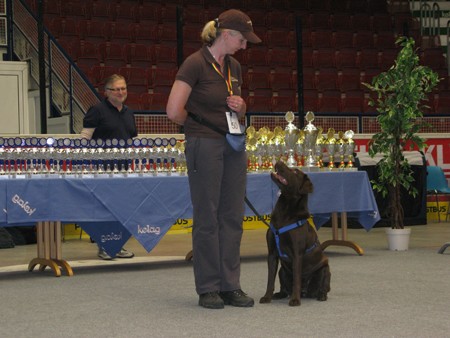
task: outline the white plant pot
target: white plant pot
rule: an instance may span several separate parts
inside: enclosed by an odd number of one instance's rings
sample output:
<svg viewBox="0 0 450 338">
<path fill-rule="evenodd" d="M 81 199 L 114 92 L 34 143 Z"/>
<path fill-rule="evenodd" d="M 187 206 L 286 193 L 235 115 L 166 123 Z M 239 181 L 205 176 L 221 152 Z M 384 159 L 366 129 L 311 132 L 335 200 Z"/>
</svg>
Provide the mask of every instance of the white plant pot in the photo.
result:
<svg viewBox="0 0 450 338">
<path fill-rule="evenodd" d="M 388 244 L 388 249 L 394 251 L 407 251 L 409 247 L 410 236 L 411 230 L 410 228 L 398 229 L 386 228 L 386 232 Z"/>
</svg>

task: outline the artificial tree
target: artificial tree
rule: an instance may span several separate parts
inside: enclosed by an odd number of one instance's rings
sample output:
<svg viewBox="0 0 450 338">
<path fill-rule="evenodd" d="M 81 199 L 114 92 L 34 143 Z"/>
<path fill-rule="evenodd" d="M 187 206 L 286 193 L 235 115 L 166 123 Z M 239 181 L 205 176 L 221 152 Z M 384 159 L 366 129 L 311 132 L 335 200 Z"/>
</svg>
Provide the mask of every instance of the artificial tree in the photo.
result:
<svg viewBox="0 0 450 338">
<path fill-rule="evenodd" d="M 363 84 L 376 94 L 368 103 L 376 107 L 378 114 L 377 118 L 381 131 L 373 135 L 369 143 L 369 155 L 373 157 L 380 155 L 381 159 L 377 165 L 378 176 L 372 182 L 374 190 L 380 192 L 384 198 L 388 197 L 388 213 L 392 229 L 404 229 L 404 213 L 401 198 L 402 187 L 412 196 L 417 196 L 417 190 L 413 184 L 414 180 L 413 173 L 410 165 L 404 156 L 402 151 L 409 149 L 423 150 L 426 145 L 425 139 L 418 135 L 423 125 L 423 111 L 426 107 L 428 95 L 439 81 L 437 73 L 433 72 L 430 68 L 419 64 L 419 58 L 413 38 L 401 37 L 395 42 L 401 48 L 394 63 L 391 68 L 374 77 L 371 84 L 365 83 Z"/>
</svg>

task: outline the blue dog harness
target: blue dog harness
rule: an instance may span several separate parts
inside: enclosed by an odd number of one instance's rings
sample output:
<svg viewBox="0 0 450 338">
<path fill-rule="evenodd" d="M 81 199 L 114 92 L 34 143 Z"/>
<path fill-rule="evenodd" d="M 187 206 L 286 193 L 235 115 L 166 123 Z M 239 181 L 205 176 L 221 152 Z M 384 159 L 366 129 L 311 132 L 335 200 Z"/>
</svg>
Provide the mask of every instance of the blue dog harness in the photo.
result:
<svg viewBox="0 0 450 338">
<path fill-rule="evenodd" d="M 280 238 L 279 236 L 284 233 L 288 232 L 298 227 L 300 227 L 304 225 L 307 221 L 308 220 L 304 219 L 283 227 L 279 229 L 276 229 L 270 222 L 269 226 L 275 237 L 275 240 L 277 248 L 280 258 L 284 258 L 285 259 L 289 258 L 286 254 L 281 251 L 280 244 Z M 318 244 L 317 240 L 311 247 L 306 250 L 306 254 L 307 253 L 311 252 L 314 248 L 316 248 Z"/>
</svg>

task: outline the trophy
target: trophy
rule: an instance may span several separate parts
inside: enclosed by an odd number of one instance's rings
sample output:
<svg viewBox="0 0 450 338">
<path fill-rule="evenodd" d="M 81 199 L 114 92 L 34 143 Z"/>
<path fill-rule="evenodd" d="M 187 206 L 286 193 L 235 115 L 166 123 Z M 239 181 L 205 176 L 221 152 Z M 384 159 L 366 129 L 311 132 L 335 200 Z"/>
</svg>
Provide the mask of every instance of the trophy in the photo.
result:
<svg viewBox="0 0 450 338">
<path fill-rule="evenodd" d="M 285 129 L 285 144 L 287 149 L 288 157 L 286 165 L 291 168 L 297 166 L 297 162 L 295 158 L 295 149 L 297 141 L 299 137 L 299 131 L 297 127 L 292 123 L 294 120 L 294 115 L 292 111 L 288 111 L 285 116 L 285 118 L 288 123 Z"/>
<path fill-rule="evenodd" d="M 313 155 L 316 142 L 318 135 L 318 131 L 316 127 L 311 123 L 314 119 L 314 113 L 310 111 L 306 113 L 306 119 L 308 123 L 304 128 L 304 152 L 305 158 L 304 163 L 304 167 L 309 168 L 316 167 L 316 163 L 315 159 Z"/>
<path fill-rule="evenodd" d="M 354 167 L 353 162 L 353 155 L 355 147 L 355 144 L 353 139 L 354 133 L 352 130 L 349 130 L 344 133 L 344 136 L 347 140 L 345 150 L 345 154 L 347 157 L 347 163 L 346 168 L 351 169 Z"/>
<path fill-rule="evenodd" d="M 336 140 L 334 136 L 335 135 L 335 131 L 333 128 L 329 128 L 327 134 L 327 138 L 325 142 L 325 147 L 328 153 L 329 160 L 328 169 L 333 170 L 331 169 L 335 168 L 334 161 L 334 157 L 336 150 Z"/>
<path fill-rule="evenodd" d="M 344 163 L 345 155 L 345 143 L 343 132 L 340 131 L 338 134 L 339 136 L 339 138 L 337 142 L 337 150 L 340 156 L 340 160 L 339 169 L 344 169 L 345 167 L 345 161 Z"/>
</svg>

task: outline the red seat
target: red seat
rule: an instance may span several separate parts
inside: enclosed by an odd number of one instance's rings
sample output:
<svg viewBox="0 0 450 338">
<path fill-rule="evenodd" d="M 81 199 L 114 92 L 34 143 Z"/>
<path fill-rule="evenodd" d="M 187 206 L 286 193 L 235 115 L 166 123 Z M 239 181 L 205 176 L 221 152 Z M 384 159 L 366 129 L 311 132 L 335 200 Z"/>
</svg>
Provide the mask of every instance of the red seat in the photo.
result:
<svg viewBox="0 0 450 338">
<path fill-rule="evenodd" d="M 125 44 L 125 43 L 129 43 L 134 41 L 134 24 L 133 24 L 117 22 L 111 27 L 110 40 L 113 42 Z"/>
<path fill-rule="evenodd" d="M 364 99 L 364 92 L 361 90 L 354 90 L 350 91 L 346 91 L 343 95 L 342 99 L 341 100 L 341 112 L 352 113 L 360 113 L 363 111 Z"/>
<path fill-rule="evenodd" d="M 367 84 L 372 84 L 372 81 L 374 77 L 378 76 L 381 72 L 381 70 L 374 68 L 369 68 L 367 69 L 366 69 L 361 72 L 362 82 L 369 83 Z M 364 85 L 363 88 L 366 92 L 368 90 Z"/>
<path fill-rule="evenodd" d="M 332 46 L 332 37 L 333 35 L 331 30 L 322 29 L 318 29 L 314 31 L 312 31 L 312 36 L 311 34 L 312 42 L 312 47 L 315 49 L 328 48 Z"/>
<path fill-rule="evenodd" d="M 384 32 L 393 33 L 393 20 L 391 15 L 386 12 L 387 13 L 381 14 L 381 13 L 373 15 L 373 20 L 372 24 L 374 32 L 379 33 Z"/>
<path fill-rule="evenodd" d="M 333 90 L 337 89 L 338 77 L 338 72 L 336 68 L 321 68 L 317 74 L 316 75 L 316 88 L 320 91 Z"/>
<path fill-rule="evenodd" d="M 449 114 L 450 112 L 450 91 L 441 91 L 435 96 L 434 101 L 434 107 L 435 113 L 442 114 Z"/>
<path fill-rule="evenodd" d="M 266 33 L 267 45 L 271 48 L 277 48 L 281 47 L 288 48 L 293 48 L 294 44 L 294 40 L 293 38 L 294 34 L 293 31 L 279 30 L 271 30 Z"/>
<path fill-rule="evenodd" d="M 294 21 L 292 13 L 289 12 L 285 10 L 270 10 L 266 15 L 266 22 L 268 29 L 281 29 L 292 30 L 293 28 Z M 252 20 L 254 19 L 251 16 Z"/>
<path fill-rule="evenodd" d="M 270 84 L 269 75 L 267 72 L 250 72 L 248 73 L 247 74 L 247 79 L 248 89 L 252 91 L 256 89 L 269 89 L 271 88 Z"/>
<path fill-rule="evenodd" d="M 176 67 L 177 57 L 177 50 L 176 46 L 164 44 L 160 44 L 158 45 L 154 45 L 150 46 L 150 52 L 153 53 L 153 56 L 157 66 L 162 67 L 162 66 L 167 67 Z"/>
<path fill-rule="evenodd" d="M 320 97 L 319 98 L 319 105 L 317 111 L 319 112 L 323 112 L 336 113 L 341 111 L 341 95 L 340 91 L 336 90 L 327 90 L 322 92 Z"/>
<path fill-rule="evenodd" d="M 91 70 L 91 74 L 93 82 L 92 84 L 96 87 L 103 90 L 105 88 L 103 88 L 105 84 L 105 79 L 114 74 L 118 74 L 119 72 L 117 68 L 112 66 L 104 66 L 96 65 L 98 66 L 93 66 Z"/>
<path fill-rule="evenodd" d="M 92 19 L 95 20 L 108 21 L 112 21 L 113 19 L 113 10 L 112 6 L 116 5 L 111 3 L 111 1 L 107 0 L 96 0 L 93 5 L 92 14 Z"/>
<path fill-rule="evenodd" d="M 77 64 L 79 65 L 83 65 L 91 67 L 96 65 L 100 65 L 100 56 L 96 44 L 95 44 L 88 41 L 84 41 L 86 42 L 82 43 L 79 49 L 79 53 L 77 59 Z"/>
<path fill-rule="evenodd" d="M 357 67 L 357 53 L 356 49 L 352 48 L 342 48 L 344 49 L 339 49 L 336 53 L 336 67 L 339 69 L 349 68 L 353 68 Z"/>
<path fill-rule="evenodd" d="M 336 12 L 331 16 L 330 23 L 330 28 L 336 31 L 336 32 L 343 31 L 350 31 L 351 27 L 351 17 L 348 13 L 342 12 Z"/>
<path fill-rule="evenodd" d="M 297 111 L 297 100 L 295 96 L 283 96 L 277 95 L 279 96 L 273 96 L 271 99 L 271 111 L 274 112 L 282 112 L 293 111 Z"/>
<path fill-rule="evenodd" d="M 303 92 L 303 105 L 304 111 L 311 111 L 315 112 L 318 110 L 319 104 L 319 100 L 318 91 L 314 89 L 305 90 Z"/>
<path fill-rule="evenodd" d="M 184 41 L 194 42 L 198 42 L 201 41 L 201 34 L 203 27 L 199 25 L 187 25 L 183 27 L 183 35 Z"/>
<path fill-rule="evenodd" d="M 293 77 L 292 72 L 284 72 L 278 71 L 280 72 L 275 72 L 270 74 L 270 87 L 275 91 L 277 91 L 285 89 L 293 89 L 294 87 Z"/>
<path fill-rule="evenodd" d="M 296 53 L 294 50 L 278 48 L 279 49 L 269 51 L 268 56 L 268 64 L 269 64 L 271 68 L 278 68 L 293 69 L 297 66 L 295 65 L 296 57 Z"/>
<path fill-rule="evenodd" d="M 150 50 L 146 45 L 142 44 L 126 44 L 124 47 L 124 55 L 127 61 L 132 67 L 137 67 L 150 68 L 154 62 L 154 58 Z"/>
<path fill-rule="evenodd" d="M 267 11 L 266 9 L 251 7 L 246 11 L 246 13 L 250 18 L 252 22 L 253 27 L 265 27 L 267 26 L 266 19 L 266 15 Z"/>
<path fill-rule="evenodd" d="M 175 25 L 166 25 L 164 24 L 159 26 L 158 35 L 159 41 L 162 43 L 171 44 L 176 45 L 177 39 L 177 29 Z"/>
<path fill-rule="evenodd" d="M 353 15 L 351 19 L 352 24 L 352 28 L 355 32 L 362 31 L 366 31 L 364 30 L 371 31 L 372 29 L 372 20 L 370 15 L 364 13 L 358 12 Z"/>
<path fill-rule="evenodd" d="M 138 20 L 138 14 L 139 6 L 129 2 L 127 3 L 122 2 L 113 8 L 113 20 L 121 24 L 126 25 L 137 22 Z"/>
<path fill-rule="evenodd" d="M 249 59 L 251 61 L 249 66 L 258 70 L 269 69 L 268 53 L 268 49 L 264 46 L 252 46 L 245 51 L 241 51 L 241 64 L 247 64 Z"/>
<path fill-rule="evenodd" d="M 161 22 L 164 23 L 172 23 L 176 22 L 177 18 L 177 4 L 173 4 L 167 3 L 162 7 L 161 8 L 161 14 L 160 12 L 161 18 Z"/>
<path fill-rule="evenodd" d="M 99 43 L 109 41 L 112 23 L 107 21 L 103 21 L 93 20 L 85 21 L 83 20 L 79 22 L 79 31 L 82 38 L 87 41 L 94 43 Z"/>
<path fill-rule="evenodd" d="M 374 106 L 370 105 L 371 99 L 373 100 L 374 98 L 376 105 L 376 94 L 372 92 L 368 92 L 370 93 L 365 94 L 363 104 L 363 113 L 371 113 L 369 114 L 377 113 L 377 111 L 376 106 Z"/>
<path fill-rule="evenodd" d="M 272 106 L 272 97 L 270 96 L 248 96 L 246 101 L 247 105 L 247 111 L 250 112 L 271 112 Z"/>
<path fill-rule="evenodd" d="M 314 65 L 313 63 L 314 55 L 314 49 L 313 51 L 312 47 L 304 47 L 302 50 L 302 57 L 303 67 L 311 67 L 311 69 Z"/>
<path fill-rule="evenodd" d="M 318 29 L 323 30 L 330 29 L 331 27 L 331 20 L 330 13 L 328 12 L 315 12 L 317 13 L 312 12 L 309 19 L 310 21 L 310 26 L 313 30 Z"/>
<path fill-rule="evenodd" d="M 345 91 L 361 89 L 361 75 L 359 69 L 355 68 L 343 68 L 339 74 L 338 79 L 338 89 L 343 92 Z"/>
<path fill-rule="evenodd" d="M 128 91 L 129 92 L 139 93 L 148 92 L 149 86 L 149 80 L 148 73 L 146 68 L 136 67 L 122 67 L 118 70 L 120 74 L 125 77 L 127 83 Z"/>
<path fill-rule="evenodd" d="M 157 86 L 172 86 L 173 82 L 174 82 L 177 69 L 169 68 L 156 68 L 151 70 L 151 84 L 154 89 Z"/>
<path fill-rule="evenodd" d="M 134 39 L 136 43 L 140 43 L 150 45 L 155 44 L 159 42 L 159 37 L 158 26 L 152 23 L 138 23 L 140 24 L 132 25 L 134 33 Z"/>
<path fill-rule="evenodd" d="M 393 49 L 398 47 L 395 43 L 396 39 L 395 35 L 391 32 L 384 32 L 383 31 L 375 35 L 374 43 L 374 47 L 380 51 L 384 51 L 386 49 Z"/>
<path fill-rule="evenodd" d="M 434 48 L 428 48 L 423 50 L 420 55 L 420 60 L 422 64 L 431 68 L 434 70 L 441 69 L 446 69 L 447 67 L 446 59 L 445 58 L 441 47 L 438 47 Z"/>
<path fill-rule="evenodd" d="M 354 44 L 354 33 L 351 31 L 343 30 L 341 31 L 337 31 L 333 34 L 332 41 L 332 46 L 337 49 L 348 48 L 353 48 Z"/>
<path fill-rule="evenodd" d="M 379 58 L 378 51 L 375 49 L 364 49 L 360 51 L 358 58 L 358 67 L 361 69 L 366 69 L 373 68 L 377 69 L 379 66 Z"/>
<path fill-rule="evenodd" d="M 370 31 L 359 31 L 355 33 L 354 40 L 354 47 L 358 49 L 359 50 L 361 50 L 374 47 L 374 36 L 372 32 Z"/>
<path fill-rule="evenodd" d="M 161 11 L 162 7 L 158 5 L 154 4 L 144 4 L 137 9 L 136 18 L 139 23 L 156 24 L 160 23 Z"/>
<path fill-rule="evenodd" d="M 316 89 L 316 71 L 312 68 L 303 68 L 303 88 L 306 90 L 312 89 Z"/>
<path fill-rule="evenodd" d="M 318 69 L 336 67 L 336 53 L 335 49 L 329 48 L 322 48 L 314 51 L 313 58 L 313 64 L 314 68 Z"/>
<path fill-rule="evenodd" d="M 184 6 L 183 11 L 183 17 L 184 21 L 187 25 L 196 24 L 204 24 L 209 19 L 205 16 L 205 12 L 204 9 L 198 6 L 190 5 L 186 6 Z"/>
<path fill-rule="evenodd" d="M 142 110 L 159 111 L 165 111 L 168 99 L 168 95 L 163 93 L 143 93 L 140 97 L 140 101 L 141 105 L 140 106 Z"/>
<path fill-rule="evenodd" d="M 379 66 L 382 71 L 386 71 L 387 70 L 392 66 L 393 66 L 399 52 L 398 48 L 394 49 L 384 49 L 381 54 L 380 57 L 379 62 Z"/>
<path fill-rule="evenodd" d="M 99 44 L 99 52 L 101 61 L 107 66 L 111 66 L 119 68 L 120 67 L 126 66 L 127 61 L 124 55 L 122 45 L 118 43 L 110 43 L 104 42 Z"/>
<path fill-rule="evenodd" d="M 133 92 L 129 90 L 127 92 L 127 98 L 125 102 L 125 104 L 134 110 L 140 110 L 140 103 L 141 105 L 140 98 L 140 93 Z"/>
</svg>

